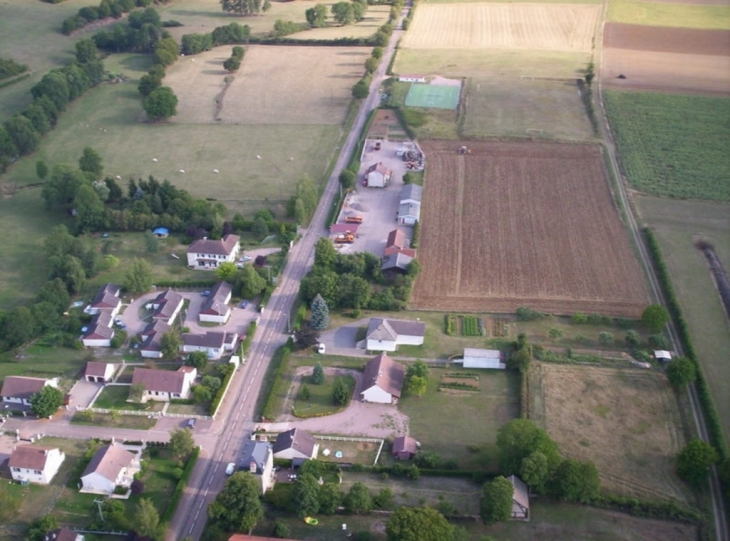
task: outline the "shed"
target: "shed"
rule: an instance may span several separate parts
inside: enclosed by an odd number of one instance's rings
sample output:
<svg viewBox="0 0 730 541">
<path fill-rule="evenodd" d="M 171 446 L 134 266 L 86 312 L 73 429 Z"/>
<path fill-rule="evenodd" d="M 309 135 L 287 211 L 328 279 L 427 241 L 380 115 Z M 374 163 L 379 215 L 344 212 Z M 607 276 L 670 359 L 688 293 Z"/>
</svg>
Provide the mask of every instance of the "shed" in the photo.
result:
<svg viewBox="0 0 730 541">
<path fill-rule="evenodd" d="M 402 202 L 398 208 L 398 222 L 404 225 L 413 226 L 416 222 L 420 221 L 421 204 L 417 202 L 408 201 L 410 202 Z"/>
<path fill-rule="evenodd" d="M 502 360 L 502 353 L 498 350 L 492 350 L 472 348 L 464 348 L 463 365 L 464 368 L 491 369 L 506 369 L 506 364 Z"/>
<path fill-rule="evenodd" d="M 670 352 L 665 350 L 658 350 L 654 351 L 654 356 L 656 360 L 663 362 L 668 362 L 672 360 L 672 356 Z"/>
<path fill-rule="evenodd" d="M 382 188 L 387 187 L 392 175 L 392 171 L 380 163 L 373 165 L 367 169 L 366 174 L 367 183 L 368 187 L 380 187 Z"/>
<path fill-rule="evenodd" d="M 413 257 L 406 255 L 403 250 L 390 254 L 385 257 L 381 266 L 381 270 L 384 271 L 396 272 L 404 274 L 408 272 L 408 265 L 413 261 Z"/>
<path fill-rule="evenodd" d="M 412 458 L 416 455 L 418 447 L 418 443 L 414 438 L 407 436 L 399 436 L 393 440 L 392 449 L 392 454 L 395 459 L 400 460 L 408 460 Z"/>
</svg>

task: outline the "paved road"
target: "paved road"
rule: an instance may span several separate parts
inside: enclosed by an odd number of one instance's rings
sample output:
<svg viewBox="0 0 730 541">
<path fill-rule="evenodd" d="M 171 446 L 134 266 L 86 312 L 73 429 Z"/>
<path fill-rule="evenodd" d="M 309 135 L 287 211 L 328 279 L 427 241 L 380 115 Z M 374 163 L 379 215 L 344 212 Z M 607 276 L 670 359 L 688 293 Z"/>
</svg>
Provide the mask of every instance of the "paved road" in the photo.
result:
<svg viewBox="0 0 730 541">
<path fill-rule="evenodd" d="M 203 452 L 167 533 L 166 540 L 176 541 L 188 536 L 199 540 L 204 527 L 207 507 L 224 485 L 226 479 L 223 470 L 228 462 L 237 462 L 242 448 L 258 421 L 253 416 L 261 385 L 269 363 L 276 349 L 285 343 L 288 337 L 288 318 L 299 289 L 299 283 L 313 264 L 314 246 L 319 237 L 327 235 L 326 221 L 329 210 L 339 189 L 339 174 L 346 166 L 356 147 L 358 138 L 368 114 L 381 103 L 379 88 L 403 30 L 394 30 L 379 67 L 373 75 L 369 96 L 363 102 L 339 156 L 318 207 L 307 230 L 303 231 L 302 238 L 290 251 L 278 285 L 263 313 L 253 341 L 248 361 L 234 379 L 222 413 L 203 444 Z"/>
<path fill-rule="evenodd" d="M 612 132 L 606 114 L 601 83 L 601 74 L 602 32 L 599 32 L 596 49 L 597 53 L 596 62 L 598 74 L 594 80 L 597 84 L 598 98 L 600 109 L 596 114 L 603 137 L 611 168 L 617 181 L 618 192 L 635 244 L 639 248 L 640 257 L 654 295 L 665 306 L 666 300 L 661 289 L 637 223 L 626 185 L 627 181 L 621 173 L 616 156 L 617 154 Z M 727 517 L 716 467 L 712 467 L 709 483 L 713 509 L 715 531 L 717 541 L 730 541 L 730 536 L 728 532 Z M 695 385 L 691 384 L 688 388 L 694 421 L 697 432 L 702 440 L 710 442 L 710 440 Z M 667 325 L 674 350 L 683 356 L 682 346 L 673 323 Z M 608 3 L 605 2 L 602 20 L 604 21 Z"/>
</svg>

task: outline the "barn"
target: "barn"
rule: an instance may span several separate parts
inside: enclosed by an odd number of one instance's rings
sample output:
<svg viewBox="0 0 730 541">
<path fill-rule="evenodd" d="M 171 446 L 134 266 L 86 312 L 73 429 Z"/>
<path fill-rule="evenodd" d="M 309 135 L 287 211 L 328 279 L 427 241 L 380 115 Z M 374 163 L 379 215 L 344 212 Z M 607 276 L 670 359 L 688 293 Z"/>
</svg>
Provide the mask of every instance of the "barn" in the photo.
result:
<svg viewBox="0 0 730 541">
<path fill-rule="evenodd" d="M 502 353 L 498 350 L 491 350 L 472 348 L 464 348 L 463 365 L 464 368 L 491 369 L 505 369 L 506 365 L 502 361 Z"/>
</svg>

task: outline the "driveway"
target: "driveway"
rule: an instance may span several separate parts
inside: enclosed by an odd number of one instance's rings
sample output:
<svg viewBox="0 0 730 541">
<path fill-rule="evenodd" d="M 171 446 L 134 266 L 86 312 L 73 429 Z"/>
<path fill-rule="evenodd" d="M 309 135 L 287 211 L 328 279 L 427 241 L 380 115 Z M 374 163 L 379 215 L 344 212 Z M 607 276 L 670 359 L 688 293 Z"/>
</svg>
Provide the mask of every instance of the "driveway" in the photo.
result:
<svg viewBox="0 0 730 541">
<path fill-rule="evenodd" d="M 69 405 L 73 407 L 81 407 L 85 408 L 90 406 L 93 399 L 98 391 L 103 385 L 100 383 L 87 382 L 84 378 L 76 382 L 70 391 L 71 399 Z"/>
<path fill-rule="evenodd" d="M 368 325 L 369 319 L 361 319 L 353 323 L 323 332 L 318 340 L 326 346 L 326 353 L 330 355 L 353 356 L 368 356 L 365 350 L 356 348 L 356 339 L 360 327 Z"/>
</svg>

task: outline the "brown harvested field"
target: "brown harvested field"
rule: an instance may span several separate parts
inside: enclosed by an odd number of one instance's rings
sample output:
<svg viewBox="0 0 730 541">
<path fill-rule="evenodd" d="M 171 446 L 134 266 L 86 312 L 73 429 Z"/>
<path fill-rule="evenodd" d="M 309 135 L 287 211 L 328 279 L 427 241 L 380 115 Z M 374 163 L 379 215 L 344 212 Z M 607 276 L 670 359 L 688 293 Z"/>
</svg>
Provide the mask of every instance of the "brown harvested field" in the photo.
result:
<svg viewBox="0 0 730 541">
<path fill-rule="evenodd" d="M 461 49 L 478 48 L 550 50 L 567 51 L 590 51 L 601 7 L 597 5 L 566 4 L 449 3 L 445 4 L 421 4 L 415 13 L 412 24 L 402 41 L 402 47 L 416 49 Z"/>
<path fill-rule="evenodd" d="M 688 500 L 683 485 L 674 473 L 674 456 L 685 444 L 681 426 L 681 414 L 675 396 L 664 374 L 651 370 L 606 368 L 535 362 L 529 376 L 531 416 L 541 424 L 558 444 L 562 453 L 569 458 L 594 461 L 599 471 L 603 487 L 612 492 L 649 499 L 672 498 L 681 501 Z"/>
<path fill-rule="evenodd" d="M 606 48 L 603 52 L 603 58 L 601 74 L 603 84 L 611 87 L 643 90 L 720 95 L 730 94 L 730 56 L 670 53 Z M 621 74 L 626 78 L 618 78 Z"/>
<path fill-rule="evenodd" d="M 707 30 L 687 28 L 676 28 L 656 26 L 648 26 L 607 22 L 604 28 L 603 47 L 610 48 L 701 55 L 730 55 L 730 30 Z"/>
<path fill-rule="evenodd" d="M 613 202 L 599 146 L 587 144 L 466 142 L 425 141 L 421 143 L 426 161 L 419 258 L 423 269 L 415 283 L 411 309 L 511 313 L 520 305 L 558 314 L 599 312 L 607 315 L 637 317 L 649 302 L 643 276 Z M 460 156 L 456 149 L 467 144 L 472 154 Z"/>
<path fill-rule="evenodd" d="M 343 122 L 351 100 L 351 89 L 364 72 L 364 63 L 370 52 L 368 47 L 318 47 L 248 46 L 240 70 L 234 75 L 227 74 L 221 65 L 230 54 L 231 47 L 225 46 L 185 59 L 170 68 L 164 83 L 173 88 L 179 99 L 178 113 L 174 121 L 184 123 L 206 123 L 302 125 L 322 124 L 335 125 Z M 231 84 L 226 88 L 225 77 L 233 77 Z M 221 103 L 220 110 L 216 115 L 218 99 Z"/>
</svg>

